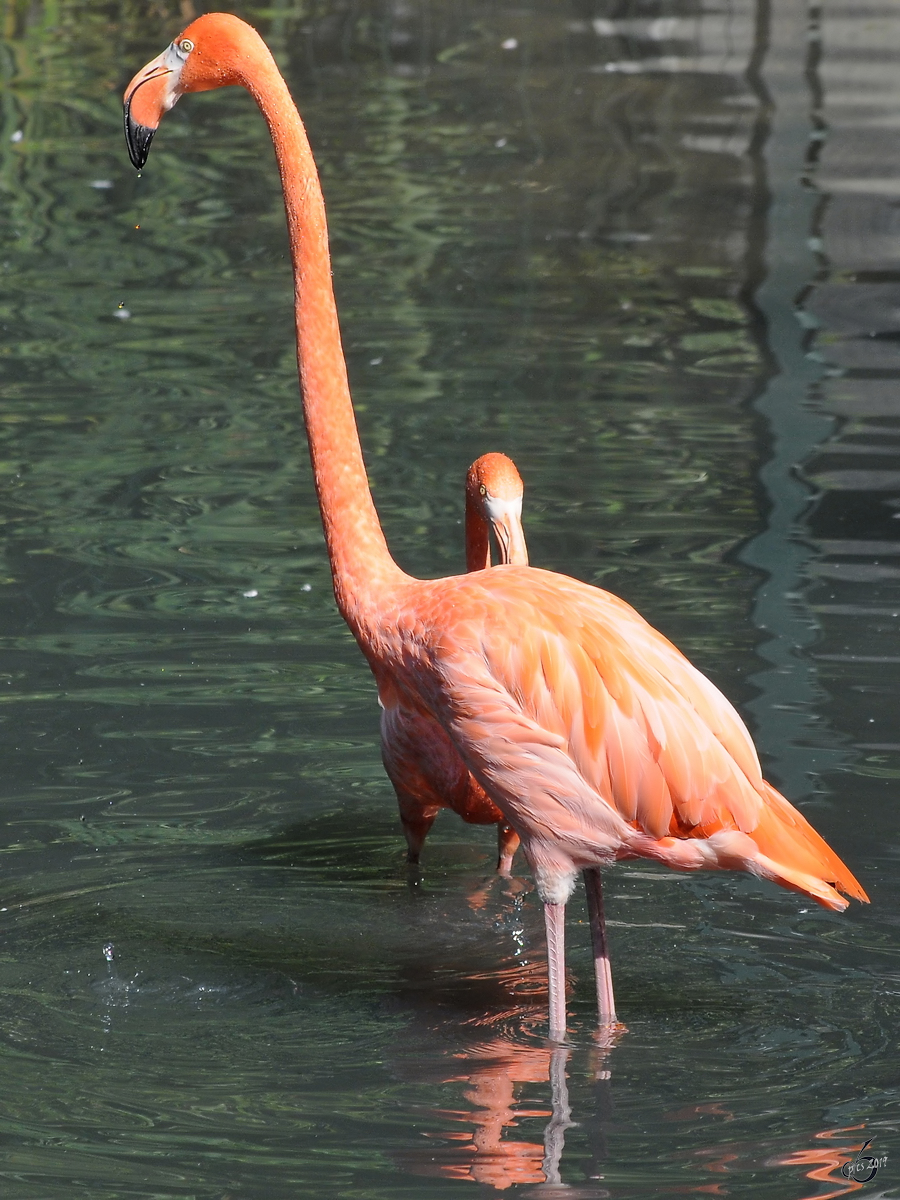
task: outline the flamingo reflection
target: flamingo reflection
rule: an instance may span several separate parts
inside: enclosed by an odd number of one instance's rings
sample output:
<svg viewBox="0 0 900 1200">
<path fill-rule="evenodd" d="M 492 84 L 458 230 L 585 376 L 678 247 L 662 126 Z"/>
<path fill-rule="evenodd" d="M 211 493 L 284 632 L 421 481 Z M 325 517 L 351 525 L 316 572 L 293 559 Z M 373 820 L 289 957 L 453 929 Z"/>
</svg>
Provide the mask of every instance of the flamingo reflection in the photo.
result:
<svg viewBox="0 0 900 1200">
<path fill-rule="evenodd" d="M 549 1199 L 565 1190 L 567 1200 L 583 1197 L 600 1198 L 609 1194 L 603 1189 L 564 1186 L 560 1170 L 567 1131 L 573 1124 L 569 1100 L 566 1069 L 571 1051 L 565 1046 L 519 1042 L 508 1036 L 493 1036 L 465 1047 L 452 1055 L 453 1073 L 446 1076 L 446 1083 L 462 1085 L 466 1108 L 432 1110 L 432 1116 L 461 1128 L 426 1133 L 432 1145 L 403 1154 L 402 1165 L 413 1174 L 474 1182 L 501 1191 L 518 1184 L 543 1185 L 530 1195 Z M 602 1086 L 608 1086 L 609 1071 L 605 1069 L 606 1058 L 619 1034 L 614 1031 L 599 1036 L 592 1062 Z M 542 1140 L 524 1140 L 508 1134 L 524 1120 L 544 1120 Z M 544 1085 L 540 1101 L 528 1085 Z"/>
<path fill-rule="evenodd" d="M 870 1163 L 878 1161 L 877 1156 L 859 1161 L 861 1152 L 871 1145 L 868 1141 L 848 1137 L 865 1127 L 859 1126 L 823 1130 L 811 1135 L 817 1145 L 808 1149 L 796 1149 L 770 1157 L 760 1156 L 760 1146 L 741 1142 L 725 1142 L 692 1152 L 691 1157 L 700 1160 L 703 1171 L 733 1175 L 766 1167 L 805 1167 L 805 1177 L 815 1185 L 812 1190 L 804 1192 L 797 1200 L 835 1200 L 859 1189 L 873 1176 Z M 716 1102 L 694 1106 L 666 1115 L 666 1120 L 689 1120 L 698 1116 L 717 1116 L 728 1122 L 735 1115 Z M 732 1190 L 727 1184 L 718 1182 L 699 1186 L 695 1184 L 669 1189 L 676 1192 L 727 1195 Z M 832 1187 L 827 1193 L 818 1189 L 823 1183 Z"/>
<path fill-rule="evenodd" d="M 807 1178 L 818 1184 L 827 1183 L 835 1189 L 824 1193 L 816 1189 L 800 1200 L 832 1200 L 864 1187 L 863 1178 L 854 1178 L 854 1172 L 841 1169 L 851 1167 L 859 1154 L 870 1145 L 865 1139 L 851 1142 L 847 1136 L 865 1128 L 864 1124 L 848 1127 L 822 1130 L 813 1136 L 819 1145 L 807 1150 L 798 1150 L 774 1160 L 774 1165 L 810 1167 L 805 1173 Z"/>
<path fill-rule="evenodd" d="M 605 1131 L 611 1117 L 610 1055 L 621 1032 L 598 1030 L 588 1061 L 595 1086 L 593 1101 L 572 1115 L 566 1077 L 573 1053 L 584 1063 L 584 1053 L 566 1045 L 532 1042 L 527 1028 L 516 1034 L 495 1032 L 521 1013 L 521 1007 L 470 1022 L 486 1036 L 448 1054 L 447 1067 L 438 1077 L 418 1060 L 412 1071 L 419 1080 L 459 1086 L 460 1104 L 426 1112 L 433 1125 L 425 1134 L 427 1145 L 399 1155 L 400 1166 L 413 1175 L 469 1181 L 501 1192 L 515 1185 L 528 1185 L 531 1200 L 598 1200 L 611 1194 L 600 1183 L 606 1154 Z M 802 1168 L 808 1183 L 797 1200 L 836 1200 L 860 1189 L 868 1177 L 853 1169 L 856 1162 L 870 1172 L 868 1153 L 878 1163 L 861 1125 L 790 1136 L 795 1148 L 774 1150 L 773 1144 L 722 1137 L 724 1127 L 740 1118 L 722 1099 L 705 1098 L 662 1114 L 662 1121 L 709 1126 L 706 1144 L 675 1153 L 675 1161 L 691 1165 L 694 1178 L 682 1184 L 667 1179 L 665 1194 L 732 1196 L 749 1175 L 773 1168 Z M 565 1184 L 561 1177 L 567 1130 L 580 1125 L 582 1149 L 588 1143 L 592 1164 L 583 1183 Z M 527 1121 L 536 1134 L 529 1137 L 520 1129 Z M 539 1135 L 534 1122 L 544 1123 Z"/>
</svg>

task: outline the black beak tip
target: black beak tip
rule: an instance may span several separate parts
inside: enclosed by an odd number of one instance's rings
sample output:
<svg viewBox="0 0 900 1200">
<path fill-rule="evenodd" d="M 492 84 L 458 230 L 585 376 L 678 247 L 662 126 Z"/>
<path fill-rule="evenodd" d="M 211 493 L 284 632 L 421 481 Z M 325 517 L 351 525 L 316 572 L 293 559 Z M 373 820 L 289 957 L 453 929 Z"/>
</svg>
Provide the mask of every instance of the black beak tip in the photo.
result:
<svg viewBox="0 0 900 1200">
<path fill-rule="evenodd" d="M 148 156 L 155 129 L 144 126 L 133 121 L 130 115 L 130 102 L 125 107 L 124 119 L 125 137 L 130 159 L 136 169 L 141 170 L 145 164 Z"/>
</svg>

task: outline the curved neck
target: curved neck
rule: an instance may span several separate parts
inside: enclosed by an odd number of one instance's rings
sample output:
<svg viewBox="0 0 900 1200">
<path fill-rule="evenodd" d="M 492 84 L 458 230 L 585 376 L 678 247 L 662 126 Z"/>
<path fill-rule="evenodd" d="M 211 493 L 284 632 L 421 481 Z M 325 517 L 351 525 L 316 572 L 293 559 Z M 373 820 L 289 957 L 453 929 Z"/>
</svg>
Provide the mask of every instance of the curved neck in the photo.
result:
<svg viewBox="0 0 900 1200">
<path fill-rule="evenodd" d="M 490 538 L 488 524 L 473 504 L 467 487 L 465 509 L 465 535 L 466 569 L 469 572 L 485 569 L 491 567 Z"/>
<path fill-rule="evenodd" d="M 338 607 L 356 633 L 380 590 L 404 577 L 390 555 L 371 495 L 352 406 L 332 284 L 325 209 L 318 174 L 301 118 L 272 56 L 260 38 L 260 54 L 254 54 L 241 79 L 256 100 L 269 126 L 281 175 L 294 274 L 297 353 L 303 408 L 315 481 Z"/>
</svg>

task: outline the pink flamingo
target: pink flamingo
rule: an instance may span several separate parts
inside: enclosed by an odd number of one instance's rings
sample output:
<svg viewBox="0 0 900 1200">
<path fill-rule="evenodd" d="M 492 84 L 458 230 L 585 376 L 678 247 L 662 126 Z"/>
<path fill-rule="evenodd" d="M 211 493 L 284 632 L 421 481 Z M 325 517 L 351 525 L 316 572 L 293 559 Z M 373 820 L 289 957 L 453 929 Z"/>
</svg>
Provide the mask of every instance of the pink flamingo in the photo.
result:
<svg viewBox="0 0 900 1200">
<path fill-rule="evenodd" d="M 230 14 L 208 14 L 197 19 L 130 82 L 125 95 L 126 138 L 133 163 L 142 168 L 159 121 L 184 93 L 237 85 L 249 90 L 267 121 L 281 174 L 294 272 L 296 329 L 303 409 L 337 605 L 371 666 L 383 706 L 424 714 L 443 729 L 459 757 L 520 838 L 544 905 L 548 944 L 550 1035 L 557 1040 L 565 1035 L 564 910 L 580 870 L 588 871 L 595 914 L 600 901 L 600 865 L 643 856 L 680 870 L 737 869 L 775 881 L 837 911 L 848 907 L 841 892 L 865 902 L 867 895 L 849 870 L 796 809 L 762 778 L 754 745 L 737 713 L 721 693 L 628 604 L 611 594 L 559 574 L 511 564 L 437 580 L 416 580 L 400 570 L 389 553 L 371 496 L 351 403 L 332 287 L 324 202 L 304 126 L 270 52 L 254 29 Z M 600 1020 L 616 1019 L 607 957 L 597 963 Z"/>
<path fill-rule="evenodd" d="M 393 706 L 383 705 L 381 725 L 382 760 L 396 793 L 410 863 L 418 863 L 424 840 L 441 807 L 451 807 L 466 823 L 498 825 L 498 873 L 508 876 L 520 839 L 471 773 L 442 726 L 427 712 L 404 704 L 401 692 L 395 694 Z M 521 523 L 523 484 L 515 465 L 504 454 L 490 453 L 480 457 L 467 472 L 465 520 L 466 565 L 469 572 L 491 567 L 490 533 L 493 529 L 501 564 L 511 562 L 527 565 L 527 553 Z"/>
</svg>

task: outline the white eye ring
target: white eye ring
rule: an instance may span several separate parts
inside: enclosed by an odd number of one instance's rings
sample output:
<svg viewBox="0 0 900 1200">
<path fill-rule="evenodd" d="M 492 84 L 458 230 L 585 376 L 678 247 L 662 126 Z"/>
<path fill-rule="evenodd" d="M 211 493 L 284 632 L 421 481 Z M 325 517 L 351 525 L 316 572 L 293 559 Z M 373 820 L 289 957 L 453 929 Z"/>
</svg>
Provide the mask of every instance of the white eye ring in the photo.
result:
<svg viewBox="0 0 900 1200">
<path fill-rule="evenodd" d="M 190 53 L 194 48 L 194 43 L 188 39 L 183 39 L 179 44 L 179 48 L 185 53 Z"/>
</svg>

